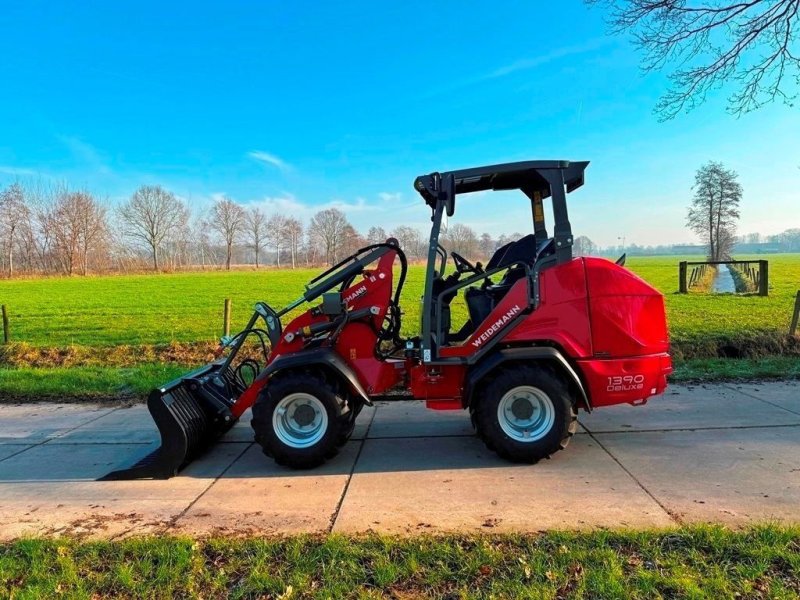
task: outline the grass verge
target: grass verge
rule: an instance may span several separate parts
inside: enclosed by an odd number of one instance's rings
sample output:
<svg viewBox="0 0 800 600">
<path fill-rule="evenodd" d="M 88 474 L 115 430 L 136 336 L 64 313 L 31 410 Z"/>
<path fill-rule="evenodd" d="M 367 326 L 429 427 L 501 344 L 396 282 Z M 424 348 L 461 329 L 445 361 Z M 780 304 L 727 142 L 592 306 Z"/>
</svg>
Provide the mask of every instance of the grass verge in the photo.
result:
<svg viewBox="0 0 800 600">
<path fill-rule="evenodd" d="M 11 368 L 0 368 L 0 401 L 12 402 L 29 401 L 85 402 L 98 401 L 128 402 L 133 401 L 143 401 L 150 390 L 176 379 L 197 366 L 171 363 L 158 363 L 124 367 L 81 366 L 44 368 L 31 367 Z M 770 357 L 761 359 L 698 359 L 675 361 L 676 370 L 670 379 L 671 383 L 742 381 L 772 379 L 800 379 L 800 357 Z"/>
<path fill-rule="evenodd" d="M 800 528 L 770 525 L 736 532 L 715 526 L 703 526 L 664 531 L 635 531 L 576 533 L 555 532 L 537 535 L 395 538 L 372 535 L 355 539 L 339 536 L 274 539 L 229 539 L 147 538 L 113 542 L 84 542 L 68 539 L 28 539 L 0 545 L 0 593 L 3 597 L 142 598 L 208 597 L 331 598 L 797 598 L 800 593 Z"/>
</svg>

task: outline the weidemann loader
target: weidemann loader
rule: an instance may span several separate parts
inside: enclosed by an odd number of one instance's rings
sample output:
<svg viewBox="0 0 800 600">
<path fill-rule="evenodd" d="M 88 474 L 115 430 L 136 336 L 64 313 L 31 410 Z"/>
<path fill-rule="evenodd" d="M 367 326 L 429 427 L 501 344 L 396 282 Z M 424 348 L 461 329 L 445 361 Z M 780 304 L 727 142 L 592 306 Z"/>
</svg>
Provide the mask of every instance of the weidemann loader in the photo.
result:
<svg viewBox="0 0 800 600">
<path fill-rule="evenodd" d="M 573 236 L 567 210 L 567 194 L 582 186 L 588 162 L 550 161 L 519 162 L 422 175 L 413 184 L 432 213 L 419 335 L 402 339 L 400 297 L 407 271 L 406 257 L 394 239 L 365 247 L 314 278 L 296 301 L 278 310 L 260 301 L 243 332 L 221 341 L 221 359 L 151 392 L 147 404 L 161 435 L 161 446 L 132 467 L 107 474 L 106 479 L 170 478 L 225 432 L 251 407 L 254 436 L 267 455 L 292 468 L 313 468 L 333 456 L 352 434 L 358 413 L 377 398 L 418 399 L 434 410 L 468 410 L 478 435 L 488 447 L 510 461 L 535 462 L 567 446 L 577 427 L 577 413 L 623 403 L 638 405 L 664 391 L 672 369 L 663 296 L 619 263 L 600 258 L 572 256 Z M 493 190 L 519 190 L 531 202 L 533 232 L 496 250 L 484 267 L 450 251 L 454 269 L 447 275 L 448 251 L 438 242 L 444 219 L 453 215 L 460 195 Z M 451 325 L 451 303 L 461 293 L 469 318 L 456 331 Z M 550 198 L 554 223 L 551 236 L 546 229 L 543 201 Z M 257 340 L 262 356 L 241 352 L 247 338 Z M 286 324 L 282 320 L 289 312 L 307 303 L 310 308 Z"/>
</svg>

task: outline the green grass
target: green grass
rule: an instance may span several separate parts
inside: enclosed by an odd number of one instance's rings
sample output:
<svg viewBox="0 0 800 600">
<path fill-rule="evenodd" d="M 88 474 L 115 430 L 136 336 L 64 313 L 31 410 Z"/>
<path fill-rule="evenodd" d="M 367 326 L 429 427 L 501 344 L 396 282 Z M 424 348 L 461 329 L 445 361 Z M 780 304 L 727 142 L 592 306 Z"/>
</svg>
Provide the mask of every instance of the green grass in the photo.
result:
<svg viewBox="0 0 800 600">
<path fill-rule="evenodd" d="M 233 329 L 244 325 L 255 302 L 263 299 L 275 307 L 284 306 L 301 294 L 304 285 L 318 270 L 273 270 L 151 275 L 24 279 L 0 282 L 0 302 L 9 306 L 12 339 L 42 346 L 143 344 L 215 340 L 220 333 L 223 301 L 227 296 L 233 300 Z M 666 294 L 668 314 L 673 340 L 679 344 L 701 345 L 711 340 L 787 332 L 795 294 L 800 287 L 800 255 L 769 255 L 772 287 L 769 297 L 694 294 L 677 295 L 679 257 L 629 258 L 628 267 Z M 423 267 L 412 265 L 403 297 L 404 334 L 414 335 L 419 322 L 419 306 L 424 274 Z M 463 301 L 455 305 L 454 322 L 465 317 Z"/>
<path fill-rule="evenodd" d="M 7 401 L 28 400 L 65 401 L 88 400 L 143 400 L 151 390 L 177 378 L 189 371 L 191 367 L 175 364 L 144 364 L 126 368 L 85 366 L 77 367 L 37 368 L 16 368 L 12 369 L 0 368 L 0 398 Z"/>
<path fill-rule="evenodd" d="M 703 526 L 656 532 L 635 531 L 578 533 L 555 532 L 539 535 L 394 538 L 372 535 L 355 539 L 340 536 L 314 537 L 196 540 L 172 537 L 135 539 L 115 542 L 83 542 L 67 539 L 27 539 L 0 545 L 0 596 L 13 598 L 94 597 L 149 598 L 510 598 L 699 598 L 797 598 L 800 593 L 800 528 L 766 526 L 735 532 L 719 527 Z"/>
</svg>

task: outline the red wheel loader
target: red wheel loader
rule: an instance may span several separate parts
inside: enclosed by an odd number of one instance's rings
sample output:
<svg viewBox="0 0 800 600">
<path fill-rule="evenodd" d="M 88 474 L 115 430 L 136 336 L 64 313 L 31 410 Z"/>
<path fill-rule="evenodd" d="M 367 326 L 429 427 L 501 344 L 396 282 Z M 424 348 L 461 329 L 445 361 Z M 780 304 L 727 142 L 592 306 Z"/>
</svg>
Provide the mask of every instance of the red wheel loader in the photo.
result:
<svg viewBox="0 0 800 600">
<path fill-rule="evenodd" d="M 169 478 L 202 452 L 251 408 L 254 437 L 267 455 L 292 468 L 312 468 L 334 456 L 351 435 L 360 409 L 379 398 L 418 399 L 434 410 L 468 410 L 478 435 L 489 448 L 508 460 L 533 463 L 567 446 L 577 427 L 577 413 L 623 403 L 638 405 L 665 390 L 671 367 L 663 295 L 618 263 L 600 258 L 572 256 L 573 236 L 567 210 L 567 195 L 583 185 L 587 162 L 528 161 L 422 175 L 413 184 L 432 213 L 419 335 L 402 340 L 400 296 L 408 270 L 405 255 L 394 239 L 366 247 L 315 277 L 296 301 L 279 310 L 259 302 L 244 331 L 221 342 L 223 358 L 151 392 L 147 404 L 161 435 L 161 447 L 131 467 L 107 474 L 106 479 Z M 533 232 L 496 250 L 485 266 L 450 252 L 455 269 L 447 274 L 448 252 L 438 241 L 445 217 L 453 216 L 460 195 L 497 190 L 517 190 L 530 200 Z M 461 293 L 469 317 L 456 331 L 451 323 L 451 303 Z M 258 339 L 264 357 L 240 356 L 246 338 Z M 554 229 L 548 235 L 542 203 L 551 199 Z M 311 307 L 285 324 L 286 314 L 306 303 Z M 497 211 L 505 209 L 495 195 Z"/>
</svg>

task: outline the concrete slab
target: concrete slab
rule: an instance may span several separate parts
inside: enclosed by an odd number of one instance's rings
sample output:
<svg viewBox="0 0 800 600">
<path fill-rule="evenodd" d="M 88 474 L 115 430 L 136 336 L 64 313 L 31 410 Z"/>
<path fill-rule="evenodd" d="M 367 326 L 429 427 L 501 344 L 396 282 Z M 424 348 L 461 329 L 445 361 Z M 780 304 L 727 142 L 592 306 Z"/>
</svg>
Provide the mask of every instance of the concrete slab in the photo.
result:
<svg viewBox="0 0 800 600">
<path fill-rule="evenodd" d="M 787 382 L 766 382 L 755 384 L 732 384 L 727 386 L 740 392 L 763 400 L 779 406 L 796 414 L 800 415 L 800 382 L 794 381 Z"/>
<path fill-rule="evenodd" d="M 370 431 L 370 437 L 372 437 L 371 426 L 377 413 L 377 406 L 370 407 L 365 405 L 362 410 L 357 419 L 355 428 L 351 437 L 352 442 L 353 441 L 365 440 L 368 431 Z"/>
<path fill-rule="evenodd" d="M 675 523 L 588 435 L 576 436 L 567 450 L 535 465 L 511 465 L 490 452 L 475 438 L 464 437 L 367 440 L 334 526 L 334 531 L 357 532 L 372 530 L 393 533 L 411 533 L 439 531 L 538 531 L 546 528 L 668 526 Z"/>
<path fill-rule="evenodd" d="M 62 481 L 93 480 L 105 474 L 120 464 L 132 458 L 143 456 L 155 448 L 155 444 L 147 446 L 139 444 L 41 444 L 22 453 L 0 462 L 0 482 L 21 481 Z"/>
<path fill-rule="evenodd" d="M 47 444 L 90 443 L 113 444 L 153 444 L 160 440 L 159 433 L 145 405 L 136 405 L 131 407 L 121 408 L 90 422 L 82 425 L 65 434 L 50 440 Z"/>
<path fill-rule="evenodd" d="M 4 460 L 30 448 L 34 446 L 30 445 L 20 445 L 4 444 L 0 446 L 0 461 Z"/>
<path fill-rule="evenodd" d="M 226 534 L 280 534 L 317 533 L 327 531 L 346 486 L 361 443 L 351 441 L 341 450 L 340 454 L 320 467 L 311 471 L 295 471 L 280 466 L 263 454 L 259 446 L 253 445 L 176 523 L 174 529 L 180 532 Z"/>
<path fill-rule="evenodd" d="M 423 401 L 391 401 L 375 403 L 378 409 L 372 422 L 369 433 L 369 438 L 420 437 L 462 436 L 474 436 L 474 431 L 467 411 L 437 411 L 427 409 Z"/>
<path fill-rule="evenodd" d="M 664 395 L 651 398 L 645 406 L 622 405 L 599 408 L 590 414 L 581 413 L 579 420 L 590 432 L 614 432 L 689 429 L 698 428 L 741 427 L 800 424 L 800 414 L 794 414 L 782 408 L 765 403 L 734 389 L 718 386 L 671 386 Z"/>
<path fill-rule="evenodd" d="M 57 535 L 66 534 L 96 538 L 107 538 L 133 534 L 137 535 L 162 532 L 197 498 L 210 486 L 213 481 L 249 446 L 249 444 L 220 444 L 211 453 L 192 463 L 179 477 L 161 481 L 153 480 L 106 482 L 74 482 L 41 481 L 18 483 L 0 483 L 0 539 L 8 539 L 25 535 Z"/>
<path fill-rule="evenodd" d="M 596 434 L 597 439 L 666 507 L 686 522 L 721 522 L 737 525 L 774 519 L 784 521 L 798 522 L 800 502 L 800 427 L 774 427 L 770 428 L 662 432 L 627 434 Z"/>
<path fill-rule="evenodd" d="M 0 444 L 15 444 L 38 443 L 63 434 L 79 426 L 111 412 L 117 409 L 93 405 L 61 404 L 16 404 L 12 405 L 2 404 L 0 408 L 0 422 L 2 426 L 0 430 Z"/>
</svg>

